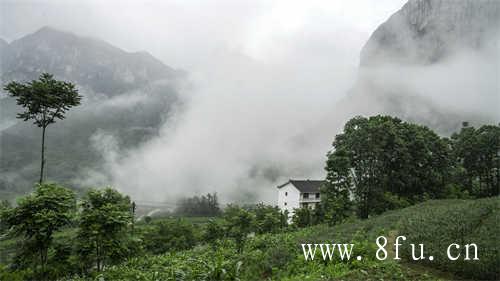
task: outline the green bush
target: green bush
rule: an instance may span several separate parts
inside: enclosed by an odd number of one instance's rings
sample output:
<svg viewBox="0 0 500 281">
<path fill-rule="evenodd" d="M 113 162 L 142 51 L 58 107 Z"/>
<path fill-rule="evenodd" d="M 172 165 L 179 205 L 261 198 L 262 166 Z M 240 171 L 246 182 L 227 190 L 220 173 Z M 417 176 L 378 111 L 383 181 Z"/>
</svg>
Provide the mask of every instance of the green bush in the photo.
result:
<svg viewBox="0 0 500 281">
<path fill-rule="evenodd" d="M 148 231 L 144 234 L 144 246 L 147 251 L 154 254 L 158 254 L 165 253 L 169 251 L 190 249 L 197 243 L 197 239 L 195 235 L 195 230 L 193 225 L 181 219 L 174 220 L 162 221 L 155 223 L 153 228 Z"/>
<path fill-rule="evenodd" d="M 137 280 L 142 281 L 165 280 L 297 280 L 440 280 L 434 269 L 428 269 L 428 265 L 457 275 L 446 277 L 453 279 L 461 278 L 495 279 L 498 273 L 498 246 L 496 236 L 499 232 L 497 222 L 498 218 L 499 198 L 477 200 L 447 200 L 431 201 L 403 209 L 390 211 L 366 220 L 355 219 L 335 226 L 319 225 L 281 233 L 268 233 L 245 238 L 247 243 L 241 244 L 228 233 L 223 237 L 216 239 L 217 247 L 213 247 L 209 244 L 199 244 L 188 250 L 169 251 L 159 255 L 136 256 L 116 265 L 107 266 L 103 272 L 94 272 L 87 276 L 62 279 L 76 281 L 94 281 Z M 416 243 L 425 243 L 426 255 L 434 255 L 437 259 L 423 267 L 407 266 L 408 254 L 405 247 L 401 247 L 401 255 L 406 259 L 404 263 L 394 262 L 391 251 L 387 260 L 381 262 L 375 258 L 376 247 L 375 238 L 381 234 L 389 238 L 389 245 L 396 234 L 403 235 L 409 238 L 403 244 Z M 342 260 L 335 258 L 331 261 L 324 261 L 317 256 L 313 261 L 305 261 L 300 243 L 351 243 L 355 244 L 350 260 Z M 480 261 L 460 262 L 456 263 L 441 259 L 440 253 L 447 254 L 445 246 L 452 242 L 462 243 L 478 241 Z M 248 212 L 238 208 L 233 208 L 230 213 L 236 229 L 248 225 Z M 29 272 L 13 272 L 0 268 L 0 277 L 5 277 L 9 280 L 19 280 L 28 279 Z M 174 232 L 181 236 L 186 235 L 176 220 L 166 220 L 164 226 L 173 226 Z M 157 223 L 143 226 L 145 233 L 155 229 Z M 160 245 L 176 239 L 170 238 L 166 241 L 156 241 Z M 63 247 L 58 250 L 63 254 L 68 251 Z M 354 258 L 359 255 L 364 257 L 359 261 Z M 223 221 L 213 222 L 218 224 Z"/>
</svg>

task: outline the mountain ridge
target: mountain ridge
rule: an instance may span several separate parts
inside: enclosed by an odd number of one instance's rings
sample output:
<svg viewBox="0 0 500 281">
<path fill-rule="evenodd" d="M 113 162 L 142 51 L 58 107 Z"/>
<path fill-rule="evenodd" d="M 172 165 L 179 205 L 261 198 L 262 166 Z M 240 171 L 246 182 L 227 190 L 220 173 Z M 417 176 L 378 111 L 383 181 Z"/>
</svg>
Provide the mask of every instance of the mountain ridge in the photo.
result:
<svg viewBox="0 0 500 281">
<path fill-rule="evenodd" d="M 87 87 L 95 92 L 113 95 L 135 88 L 139 88 L 160 80 L 173 83 L 182 76 L 183 71 L 178 71 L 165 64 L 146 51 L 134 52 L 127 52 L 102 40 L 89 37 L 82 37 L 70 32 L 63 31 L 45 26 L 34 32 L 12 41 L 2 52 L 2 81 L 19 80 L 29 80 L 36 79 L 40 73 L 44 71 L 49 72 L 63 79 L 68 80 Z"/>
<path fill-rule="evenodd" d="M 127 52 L 102 40 L 80 36 L 48 27 L 43 27 L 0 48 L 1 75 L 2 85 L 11 81 L 27 81 L 35 79 L 43 72 L 53 73 L 57 79 L 69 81 L 75 83 L 83 97 L 81 105 L 69 111 L 65 120 L 51 125 L 48 129 L 46 140 L 47 162 L 47 180 L 60 182 L 69 186 L 78 187 L 100 184 L 104 185 L 112 183 L 105 175 L 98 179 L 95 171 L 104 171 L 103 166 L 110 148 L 116 149 L 116 153 L 139 145 L 158 135 L 161 126 L 167 119 L 172 108 L 181 106 L 180 90 L 186 79 L 186 73 L 168 66 L 147 52 Z M 0 91 L 0 186 L 0 193 L 15 194 L 30 190 L 37 177 L 39 163 L 40 131 L 29 122 L 23 122 L 15 118 L 20 109 L 15 100 Z"/>
</svg>

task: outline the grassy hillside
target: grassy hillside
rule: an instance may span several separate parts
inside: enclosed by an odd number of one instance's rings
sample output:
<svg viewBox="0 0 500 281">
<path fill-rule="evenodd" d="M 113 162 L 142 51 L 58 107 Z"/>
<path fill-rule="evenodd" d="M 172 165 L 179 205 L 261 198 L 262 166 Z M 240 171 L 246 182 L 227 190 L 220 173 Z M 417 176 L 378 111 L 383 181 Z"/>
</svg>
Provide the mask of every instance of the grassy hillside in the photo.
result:
<svg viewBox="0 0 500 281">
<path fill-rule="evenodd" d="M 487 280 L 498 279 L 500 266 L 499 247 L 497 236 L 500 231 L 498 220 L 500 212 L 500 199 L 497 197 L 477 200 L 440 200 L 430 201 L 404 209 L 387 212 L 381 215 L 364 220 L 356 220 L 332 227 L 321 225 L 280 234 L 259 235 L 250 240 L 242 253 L 237 253 L 235 246 L 231 241 L 224 241 L 216 247 L 201 245 L 191 250 L 130 259 L 121 265 L 110 267 L 93 279 L 66 279 L 70 280 L 245 280 L 421 280 L 478 279 Z M 300 243 L 333 243 L 354 243 L 353 256 L 363 255 L 361 262 L 354 259 L 342 262 L 337 259 L 325 262 L 320 259 L 305 262 Z M 480 261 L 449 261 L 446 257 L 446 248 L 451 243 L 478 243 Z M 421 243 L 425 245 L 426 256 L 432 255 L 436 258 L 432 261 L 409 261 L 410 253 L 409 243 Z M 388 245 L 389 258 L 383 262 L 374 258 L 377 248 L 375 240 L 378 235 L 385 235 L 389 241 Z M 399 249 L 404 258 L 400 263 L 393 260 L 394 251 L 390 248 L 396 235 L 404 235 L 408 238 Z"/>
</svg>

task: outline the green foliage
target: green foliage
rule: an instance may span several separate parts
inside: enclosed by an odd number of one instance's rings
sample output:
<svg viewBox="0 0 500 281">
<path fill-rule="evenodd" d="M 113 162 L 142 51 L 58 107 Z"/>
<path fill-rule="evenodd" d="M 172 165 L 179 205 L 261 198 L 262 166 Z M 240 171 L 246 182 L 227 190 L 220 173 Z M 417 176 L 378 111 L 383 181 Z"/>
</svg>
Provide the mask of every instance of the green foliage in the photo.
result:
<svg viewBox="0 0 500 281">
<path fill-rule="evenodd" d="M 331 225 L 343 222 L 348 217 L 352 214 L 353 205 L 350 199 L 350 195 L 352 191 L 352 185 L 353 179 L 351 176 L 349 153 L 340 148 L 333 152 L 328 153 L 328 157 L 326 165 L 327 174 L 326 179 L 326 184 L 321 189 L 321 202 L 320 206 L 324 212 L 324 220 Z"/>
<path fill-rule="evenodd" d="M 446 271 L 455 273 L 465 277 L 481 280 L 494 280 L 500 276 L 500 263 L 498 233 L 500 233 L 500 225 L 498 221 L 500 214 L 499 197 L 485 199 L 465 201 L 461 200 L 450 201 L 445 204 L 438 202 L 427 202 L 427 208 L 410 208 L 415 212 L 408 219 L 401 221 L 400 233 L 408 238 L 405 243 L 425 244 L 426 254 L 436 257 L 433 261 L 424 260 L 423 262 Z M 477 243 L 479 260 L 464 260 L 465 256 L 465 244 Z M 453 248 L 452 252 L 454 256 L 460 253 L 460 258 L 454 262 L 447 257 L 447 247 L 454 242 L 460 245 L 460 251 Z M 405 248 L 407 257 L 411 256 L 410 248 Z M 473 258 L 474 251 L 470 250 L 471 258 Z"/>
<path fill-rule="evenodd" d="M 79 105 L 81 98 L 74 84 L 68 82 L 55 80 L 51 74 L 45 73 L 40 75 L 39 80 L 34 80 L 30 82 L 26 83 L 11 82 L 4 86 L 4 90 L 12 97 L 16 98 L 17 103 L 26 110 L 16 116 L 25 121 L 32 119 L 38 127 L 44 128 L 51 124 L 56 122 L 56 119 L 64 119 L 65 112 L 72 107 Z"/>
<path fill-rule="evenodd" d="M 25 121 L 34 120 L 34 124 L 43 129 L 42 130 L 41 167 L 39 184 L 43 181 L 44 168 L 45 160 L 44 156 L 45 140 L 45 131 L 48 125 L 56 122 L 56 119 L 64 119 L 66 111 L 75 106 L 80 104 L 81 98 L 74 84 L 68 82 L 55 80 L 51 74 L 43 73 L 38 79 L 27 83 L 20 83 L 13 81 L 5 85 L 4 89 L 10 96 L 15 98 L 18 105 L 24 107 L 24 112 L 17 114 L 17 118 L 22 119 Z"/>
<path fill-rule="evenodd" d="M 6 266 L 0 265 L 0 280 L 17 281 L 23 281 L 28 280 L 33 277 L 33 272 L 28 269 L 24 270 L 10 271 Z"/>
<path fill-rule="evenodd" d="M 203 232 L 202 239 L 203 241 L 208 243 L 210 244 L 215 248 L 218 242 L 226 236 L 226 232 L 224 224 L 219 220 L 215 219 L 211 219 L 206 225 Z"/>
<path fill-rule="evenodd" d="M 197 239 L 195 236 L 194 226 L 182 219 L 178 219 L 173 221 L 161 221 L 154 224 L 153 228 L 144 234 L 144 245 L 145 249 L 154 254 L 165 253 L 169 251 L 182 250 L 192 248 L 197 243 Z"/>
<path fill-rule="evenodd" d="M 280 209 L 276 206 L 269 206 L 261 203 L 256 205 L 254 209 L 252 210 L 255 215 L 255 219 L 256 231 L 258 234 L 269 233 L 274 233 L 280 231 L 282 228 L 282 215 Z"/>
<path fill-rule="evenodd" d="M 399 209 L 407 207 L 411 205 L 411 204 L 408 199 L 404 197 L 400 197 L 390 192 L 384 192 L 383 196 L 383 200 L 385 203 L 388 209 Z"/>
<path fill-rule="evenodd" d="M 500 173 L 500 126 L 486 125 L 476 129 L 467 125 L 449 139 L 442 138 L 426 127 L 404 122 L 397 118 L 377 115 L 369 118 L 355 117 L 345 124 L 343 133 L 336 136 L 332 151 L 328 152 L 326 185 L 322 188 L 321 208 L 324 213 L 324 220 L 331 224 L 339 223 L 349 217 L 353 208 L 361 219 L 387 210 L 405 207 L 428 199 L 445 198 L 461 198 L 494 196 L 499 195 Z"/>
<path fill-rule="evenodd" d="M 109 267 L 101 273 L 93 277 L 66 279 L 75 281 L 92 280 L 142 280 L 146 281 L 161 280 L 305 280 L 442 280 L 456 280 L 465 277 L 480 279 L 494 279 L 498 261 L 497 246 L 495 239 L 498 228 L 495 223 L 495 218 L 498 214 L 498 198 L 478 200 L 434 200 L 404 209 L 388 211 L 379 216 L 374 216 L 367 220 L 354 220 L 333 226 L 319 225 L 299 229 L 298 231 L 273 234 L 269 233 L 249 238 L 242 253 L 238 251 L 238 245 L 231 239 L 218 240 L 220 246 L 214 249 L 205 244 L 186 251 L 170 252 L 160 255 L 132 258 L 121 264 Z M 460 233 L 467 233 L 465 240 L 472 239 L 486 242 L 480 245 L 480 261 L 454 265 L 451 271 L 461 274 L 457 276 L 441 273 L 428 267 L 410 266 L 406 263 L 398 263 L 391 259 L 394 253 L 389 253 L 388 261 L 380 261 L 375 258 L 377 248 L 374 242 L 377 236 L 383 235 L 392 240 L 395 233 L 409 237 L 405 244 L 412 242 L 416 243 L 420 239 L 432 253 L 442 252 L 442 246 L 453 240 L 460 239 Z M 352 256 L 360 255 L 364 258 L 360 261 L 355 259 L 324 261 L 320 259 L 305 262 L 301 249 L 300 243 L 332 243 L 355 243 Z M 426 266 L 443 268 L 442 261 L 438 259 Z M 233 215 L 241 211 L 233 206 L 230 211 Z M 474 231 L 481 218 L 485 219 L 478 230 Z M 446 226 L 441 231 L 440 225 Z M 410 232 L 416 235 L 411 237 Z"/>
<path fill-rule="evenodd" d="M 305 227 L 313 225 L 313 210 L 308 207 L 304 207 L 302 208 L 298 208 L 294 210 L 294 214 L 292 218 L 292 221 L 295 226 L 300 227 Z"/>
<path fill-rule="evenodd" d="M 327 185 L 325 189 L 325 206 L 329 219 L 334 222 L 341 221 L 347 217 L 350 210 L 349 197 L 352 189 L 358 214 L 361 218 L 366 218 L 371 214 L 377 214 L 391 208 L 400 206 L 406 202 L 418 202 L 430 198 L 440 198 L 444 196 L 445 180 L 449 174 L 449 148 L 446 141 L 426 127 L 404 122 L 397 118 L 377 115 L 369 118 L 357 117 L 350 120 L 345 124 L 343 133 L 337 135 L 333 144 L 334 150 L 328 154 L 327 169 Z"/>
<path fill-rule="evenodd" d="M 78 252 L 83 262 L 90 266 L 95 265 L 98 271 L 102 270 L 106 265 L 112 264 L 120 261 L 131 254 L 128 246 L 130 239 L 128 231 L 128 227 L 132 222 L 131 209 L 132 205 L 129 196 L 124 196 L 114 189 L 108 188 L 101 190 L 91 190 L 87 192 L 81 204 L 81 211 L 78 235 L 79 248 Z"/>
<path fill-rule="evenodd" d="M 2 221 L 10 230 L 10 235 L 18 235 L 23 237 L 22 248 L 17 257 L 18 265 L 22 268 L 32 265 L 38 277 L 46 274 L 46 268 L 49 258 L 49 250 L 52 245 L 54 233 L 70 223 L 76 206 L 75 195 L 71 190 L 54 184 L 37 185 L 35 192 L 19 200 L 17 207 L 7 209 L 2 212 Z M 40 270 L 36 265 L 40 265 Z"/>
<path fill-rule="evenodd" d="M 231 205 L 226 208 L 223 217 L 225 220 L 226 226 L 226 230 L 229 237 L 233 238 L 236 244 L 238 252 L 242 252 L 244 246 L 247 239 L 248 235 L 254 231 L 255 219 L 255 215 L 251 212 L 237 206 Z"/>
<path fill-rule="evenodd" d="M 215 229 L 222 235 L 214 235 L 218 248 L 203 244 L 188 250 L 173 250 L 161 255 L 143 256 L 137 249 L 133 256 L 118 264 L 109 264 L 100 272 L 95 272 L 83 277 L 63 277 L 79 272 L 80 258 L 74 258 L 70 255 L 72 246 L 67 243 L 71 238 L 67 232 L 62 240 L 53 244 L 53 254 L 47 266 L 50 279 L 82 281 L 99 280 L 296 280 L 438 280 L 441 275 L 437 275 L 425 267 L 415 270 L 403 263 L 397 263 L 391 260 L 393 253 L 389 253 L 389 260 L 379 261 L 375 259 L 376 246 L 374 242 L 377 236 L 384 235 L 391 241 L 395 235 L 404 235 L 409 238 L 403 243 L 407 246 L 411 243 L 424 243 L 428 255 L 433 254 L 437 259 L 425 265 L 457 273 L 460 277 L 449 275 L 445 278 L 456 279 L 462 277 L 481 279 L 494 279 L 498 271 L 498 252 L 496 234 L 499 230 L 496 220 L 499 210 L 499 197 L 479 200 L 432 200 L 425 203 L 399 210 L 393 210 L 366 220 L 352 220 L 331 227 L 325 224 L 302 228 L 297 231 L 261 234 L 254 237 L 245 236 L 244 252 L 233 236 L 222 237 L 229 229 L 229 221 L 234 225 L 248 225 L 243 218 L 252 217 L 255 207 L 252 211 L 233 206 L 226 210 L 225 216 L 232 219 L 227 221 L 221 218 L 208 222 L 205 226 L 207 230 Z M 355 244 L 352 256 L 363 255 L 361 262 L 355 259 L 324 261 L 320 259 L 305 262 L 301 249 L 300 243 L 332 243 L 351 243 Z M 452 242 L 459 243 L 478 243 L 480 261 L 452 262 L 443 257 L 446 253 L 445 247 Z M 33 275 L 30 269 L 19 269 L 14 271 L 0 266 L 0 279 L 5 280 L 33 280 Z M 169 219 L 164 225 L 178 230 L 171 233 L 184 234 L 183 226 L 185 222 Z M 161 221 L 149 225 L 137 225 L 139 233 L 145 228 L 145 233 L 159 225 Z M 409 247 L 401 247 L 403 258 L 408 258 Z M 121 247 L 133 248 L 120 239 Z M 169 243 L 176 237 L 163 242 Z"/>
<path fill-rule="evenodd" d="M 8 226 L 6 222 L 3 220 L 5 220 L 3 215 L 2 214 L 7 212 L 11 209 L 11 205 L 9 201 L 5 200 L 1 200 L 3 201 L 0 201 L 0 236 L 8 230 Z"/>
<path fill-rule="evenodd" d="M 455 176 L 456 184 L 462 186 L 470 195 L 478 197 L 496 196 L 500 194 L 500 153 L 500 126 L 488 125 L 484 125 L 477 129 L 469 126 L 464 126 L 459 133 L 452 134 L 451 141 L 453 149 L 453 154 L 456 165 L 456 171 Z"/>
</svg>

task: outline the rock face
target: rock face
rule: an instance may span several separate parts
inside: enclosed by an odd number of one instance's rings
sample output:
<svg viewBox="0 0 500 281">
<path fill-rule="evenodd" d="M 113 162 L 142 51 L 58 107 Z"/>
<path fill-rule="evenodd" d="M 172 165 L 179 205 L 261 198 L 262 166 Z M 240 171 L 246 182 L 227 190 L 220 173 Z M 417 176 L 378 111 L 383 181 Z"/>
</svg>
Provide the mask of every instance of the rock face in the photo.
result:
<svg viewBox="0 0 500 281">
<path fill-rule="evenodd" d="M 457 130 L 465 119 L 473 123 L 498 123 L 500 119 L 498 107 L 500 103 L 500 85 L 498 81 L 498 69 L 500 69 L 500 0 L 409 0 L 404 6 L 376 29 L 362 49 L 358 79 L 346 98 L 337 107 L 344 120 L 357 115 L 389 114 L 427 125 L 445 134 Z"/>
<path fill-rule="evenodd" d="M 166 65 L 146 52 L 129 53 L 100 40 L 87 38 L 45 27 L 34 33 L 21 38 L 10 43 L 0 40 L 0 72 L 2 84 L 12 81 L 27 81 L 38 78 L 41 72 L 50 72 L 57 78 L 75 83 L 84 97 L 81 105 L 69 111 L 66 119 L 48 127 L 46 139 L 47 163 L 47 179 L 72 186 L 76 186 L 89 179 L 94 170 L 103 170 L 102 165 L 110 153 L 118 154 L 120 150 L 136 146 L 156 135 L 172 107 L 179 104 L 179 87 L 185 79 L 185 74 Z M 0 193 L 14 194 L 24 190 L 29 190 L 37 178 L 40 153 L 40 130 L 29 122 L 23 122 L 15 118 L 17 112 L 21 110 L 13 99 L 0 92 Z"/>
<path fill-rule="evenodd" d="M 361 52 L 360 66 L 375 66 L 381 63 L 422 64 L 434 63 L 451 54 L 458 48 L 470 48 L 477 49 L 489 43 L 489 37 L 498 35 L 500 27 L 500 1 L 496 0 L 410 0 L 397 12 L 375 30 Z"/>
</svg>

